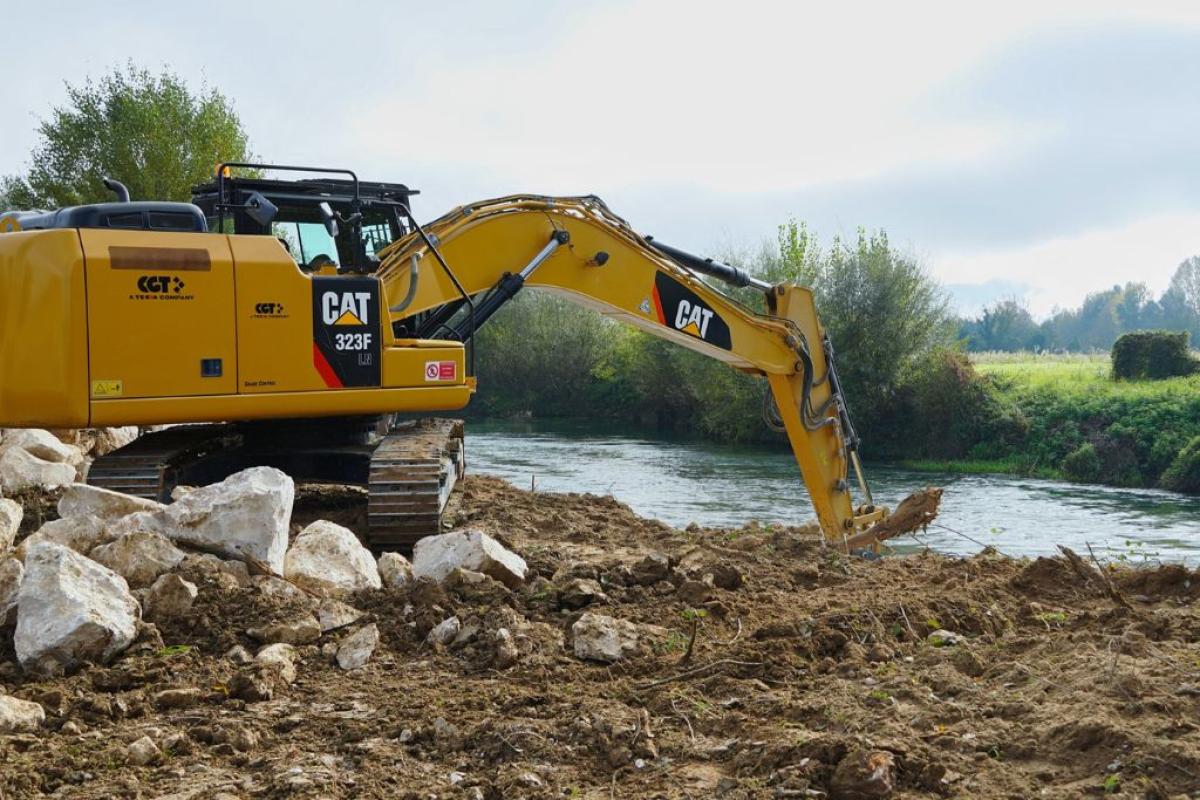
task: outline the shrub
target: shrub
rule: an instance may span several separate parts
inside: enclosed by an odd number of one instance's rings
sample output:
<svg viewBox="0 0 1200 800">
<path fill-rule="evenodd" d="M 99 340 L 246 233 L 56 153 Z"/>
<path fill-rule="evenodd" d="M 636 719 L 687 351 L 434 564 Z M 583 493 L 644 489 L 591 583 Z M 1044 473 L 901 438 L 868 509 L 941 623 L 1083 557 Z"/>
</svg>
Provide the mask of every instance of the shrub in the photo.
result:
<svg viewBox="0 0 1200 800">
<path fill-rule="evenodd" d="M 905 458 L 961 458 L 968 455 L 981 458 L 997 456 L 1024 439 L 1028 424 L 1020 410 L 1003 396 L 991 378 L 978 374 L 965 354 L 951 349 L 939 349 L 920 359 L 906 375 L 895 400 L 888 410 L 886 425 L 889 435 L 886 445 L 893 455 Z"/>
<path fill-rule="evenodd" d="M 1175 491 L 1193 494 L 1200 494 L 1200 435 L 1190 441 L 1178 454 L 1175 459 L 1163 474 L 1161 480 L 1161 485 L 1165 488 Z"/>
<path fill-rule="evenodd" d="M 1061 468 L 1062 472 L 1070 479 L 1082 482 L 1094 482 L 1100 477 L 1101 467 L 1099 456 L 1094 445 L 1088 441 L 1062 459 Z"/>
<path fill-rule="evenodd" d="M 1158 379 L 1190 375 L 1200 370 L 1200 364 L 1190 355 L 1188 342 L 1189 336 L 1188 331 L 1137 331 L 1121 335 L 1114 344 L 1112 350 L 1113 378 L 1131 380 Z"/>
</svg>

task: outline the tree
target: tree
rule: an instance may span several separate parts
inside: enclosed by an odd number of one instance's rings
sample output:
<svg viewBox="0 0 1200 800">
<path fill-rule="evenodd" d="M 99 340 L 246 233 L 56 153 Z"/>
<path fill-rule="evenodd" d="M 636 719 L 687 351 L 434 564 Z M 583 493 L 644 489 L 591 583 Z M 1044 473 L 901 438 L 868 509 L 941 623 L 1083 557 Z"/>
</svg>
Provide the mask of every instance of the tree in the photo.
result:
<svg viewBox="0 0 1200 800">
<path fill-rule="evenodd" d="M 1181 263 L 1172 277 L 1168 291 L 1176 292 L 1188 308 L 1196 315 L 1200 315 L 1200 256 L 1192 256 Z"/>
<path fill-rule="evenodd" d="M 57 207 L 112 200 L 113 194 L 103 186 L 102 178 L 110 177 L 127 184 L 134 199 L 189 200 L 192 186 L 211 177 L 216 163 L 252 160 L 247 136 L 231 102 L 216 89 L 205 87 L 194 93 L 181 77 L 167 70 L 157 74 L 131 65 L 115 69 L 95 82 L 89 79 L 81 85 L 66 84 L 68 102 L 39 124 L 39 141 L 32 154 L 30 170 L 25 178 L 9 177 L 0 182 L 0 198 L 13 207 Z"/>
<path fill-rule="evenodd" d="M 968 341 L 968 348 L 975 351 L 1013 351 L 1029 349 L 1040 345 L 1042 338 L 1040 329 L 1027 308 L 1018 299 L 1012 298 L 999 301 L 985 308 L 978 319 L 970 321 L 960 328 Z"/>
</svg>

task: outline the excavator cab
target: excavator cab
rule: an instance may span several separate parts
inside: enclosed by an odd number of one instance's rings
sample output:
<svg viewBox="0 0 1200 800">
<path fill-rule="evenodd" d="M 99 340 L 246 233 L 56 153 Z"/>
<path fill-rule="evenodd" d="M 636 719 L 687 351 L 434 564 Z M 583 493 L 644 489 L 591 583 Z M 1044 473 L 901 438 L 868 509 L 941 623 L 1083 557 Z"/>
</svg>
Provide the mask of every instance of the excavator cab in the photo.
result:
<svg viewBox="0 0 1200 800">
<path fill-rule="evenodd" d="M 213 181 L 193 187 L 193 202 L 202 212 L 210 230 L 226 233 L 274 236 L 304 272 L 321 275 L 353 273 L 372 274 L 379 265 L 378 251 L 411 231 L 407 218 L 412 196 L 420 193 L 403 184 L 359 181 L 354 174 L 344 170 L 304 168 L 265 164 L 221 165 Z M 262 177 L 262 172 L 296 171 L 350 176 L 344 177 L 290 180 Z M 233 174 L 234 169 L 249 171 L 248 175 Z"/>
</svg>

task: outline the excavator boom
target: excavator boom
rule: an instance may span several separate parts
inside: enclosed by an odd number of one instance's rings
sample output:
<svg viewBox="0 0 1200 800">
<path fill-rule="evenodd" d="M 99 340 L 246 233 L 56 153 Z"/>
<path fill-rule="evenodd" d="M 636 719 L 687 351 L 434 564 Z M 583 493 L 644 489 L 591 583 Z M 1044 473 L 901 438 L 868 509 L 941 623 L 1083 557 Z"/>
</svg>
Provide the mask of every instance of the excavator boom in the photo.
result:
<svg viewBox="0 0 1200 800">
<path fill-rule="evenodd" d="M 707 261 L 640 236 L 596 197 L 559 198 L 512 196 L 460 207 L 384 249 L 378 273 L 386 296 L 398 300 L 389 310 L 398 334 L 464 340 L 508 299 L 526 286 L 554 293 L 611 318 L 767 379 L 781 426 L 786 432 L 825 537 L 839 541 L 885 516 L 884 510 L 868 506 L 856 515 L 848 474 L 853 470 L 866 492 L 856 458 L 857 441 L 837 381 L 828 339 L 820 325 L 810 289 L 789 284 L 768 285 L 735 268 Z M 764 291 L 767 313 L 759 314 L 715 289 L 696 274 L 696 269 L 737 286 L 752 286 Z"/>
</svg>

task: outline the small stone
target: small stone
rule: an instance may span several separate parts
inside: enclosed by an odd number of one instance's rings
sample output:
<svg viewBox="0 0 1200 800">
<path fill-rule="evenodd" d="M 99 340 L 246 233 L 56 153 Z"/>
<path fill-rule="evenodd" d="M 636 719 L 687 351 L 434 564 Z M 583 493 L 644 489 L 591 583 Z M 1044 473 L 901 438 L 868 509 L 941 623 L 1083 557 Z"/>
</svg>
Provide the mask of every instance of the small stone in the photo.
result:
<svg viewBox="0 0 1200 800">
<path fill-rule="evenodd" d="M 156 707 L 162 709 L 177 709 L 188 708 L 201 702 L 205 696 L 200 689 L 193 687 L 184 688 L 163 690 L 154 695 L 153 702 Z"/>
<path fill-rule="evenodd" d="M 462 735 L 459 728 L 442 717 L 437 717 L 433 723 L 433 735 L 436 742 L 445 749 L 456 750 L 460 748 L 463 742 Z"/>
<path fill-rule="evenodd" d="M 60 733 L 64 735 L 76 736 L 83 734 L 83 729 L 74 721 L 69 720 L 64 723 L 60 729 Z"/>
<path fill-rule="evenodd" d="M 706 580 L 684 580 L 677 589 L 678 596 L 681 601 L 692 606 L 701 605 L 711 599 L 713 591 L 711 575 L 705 575 Z"/>
<path fill-rule="evenodd" d="M 708 569 L 708 573 L 712 578 L 712 585 L 723 590 L 737 590 L 744 584 L 744 577 L 737 567 L 731 564 L 712 564 Z"/>
<path fill-rule="evenodd" d="M 599 583 L 593 579 L 577 578 L 568 582 L 564 587 L 559 590 L 559 603 L 562 608 L 577 610 L 596 602 L 601 602 L 607 599 Z"/>
<path fill-rule="evenodd" d="M 415 544 L 412 568 L 415 577 L 441 582 L 457 568 L 483 573 L 513 589 L 519 588 L 525 579 L 528 568 L 524 559 L 506 548 L 489 535 L 477 530 L 462 530 L 422 538 Z"/>
<path fill-rule="evenodd" d="M 265 702 L 273 699 L 274 691 L 275 676 L 268 676 L 260 670 L 251 669 L 239 672 L 233 676 L 229 686 L 230 696 L 249 702 Z"/>
<path fill-rule="evenodd" d="M 262 647 L 254 657 L 254 662 L 258 664 L 268 666 L 277 670 L 280 677 L 285 683 L 290 684 L 296 680 L 297 674 L 295 665 L 296 651 L 292 645 L 283 643 L 277 643 Z"/>
<path fill-rule="evenodd" d="M 297 602 L 314 606 L 316 601 L 302 590 L 287 581 L 274 576 L 256 575 L 251 580 L 252 585 L 257 588 L 260 593 L 267 597 L 289 602 Z"/>
<path fill-rule="evenodd" d="M 161 755 L 160 751 L 151 739 L 147 736 L 143 736 L 128 746 L 126 754 L 128 763 L 137 766 L 145 766 L 157 760 Z"/>
<path fill-rule="evenodd" d="M 641 585 L 650 586 L 667 579 L 670 574 L 670 559 L 664 554 L 655 552 L 647 555 L 631 567 L 631 576 L 634 582 Z"/>
<path fill-rule="evenodd" d="M 457 616 L 452 616 L 442 621 L 438 625 L 431 629 L 427 636 L 426 641 L 432 644 L 436 644 L 447 645 L 455 639 L 459 632 L 461 627 L 461 622 Z"/>
<path fill-rule="evenodd" d="M 43 723 L 45 719 L 45 711 L 40 704 L 5 695 L 0 694 L 0 734 L 26 733 L 36 731 Z"/>
<path fill-rule="evenodd" d="M 519 652 L 511 632 L 506 628 L 498 628 L 494 635 L 496 646 L 495 653 L 493 657 L 493 666 L 498 669 L 505 669 L 515 664 L 519 657 Z"/>
<path fill-rule="evenodd" d="M 610 663 L 620 660 L 636 652 L 638 645 L 637 628 L 632 622 L 589 612 L 584 614 L 572 625 L 573 645 L 575 656 L 582 659 Z"/>
<path fill-rule="evenodd" d="M 0 555 L 11 547 L 23 519 L 24 510 L 22 505 L 9 498 L 0 498 Z"/>
<path fill-rule="evenodd" d="M 964 636 L 944 629 L 938 629 L 929 634 L 926 641 L 934 647 L 950 647 L 965 644 L 967 640 Z"/>
<path fill-rule="evenodd" d="M 831 781 L 830 800 L 871 800 L 888 797 L 893 792 L 895 781 L 895 768 L 893 755 L 889 751 L 857 749 L 847 754 L 838 764 Z"/>
<path fill-rule="evenodd" d="M 226 652 L 225 657 L 229 660 L 238 665 L 245 665 L 253 662 L 254 657 L 246 648 L 241 645 L 235 645 Z"/>
<path fill-rule="evenodd" d="M 309 644 L 319 640 L 321 633 L 321 628 L 316 619 L 310 615 L 306 615 L 287 620 L 247 629 L 247 634 L 252 638 L 263 643 Z"/>
<path fill-rule="evenodd" d="M 363 627 L 344 639 L 341 643 L 336 655 L 338 666 L 344 670 L 356 669 L 365 665 L 369 660 L 379 642 L 379 632 L 376 624 L 372 623 Z"/>
<path fill-rule="evenodd" d="M 378 558 L 378 571 L 384 586 L 390 588 L 400 588 L 409 584 L 413 579 L 413 571 L 411 563 L 401 554 L 394 552 L 385 552 Z"/>
<path fill-rule="evenodd" d="M 0 629 L 15 624 L 17 615 L 19 594 L 24 577 L 24 568 L 21 562 L 13 558 L 5 558 L 0 561 Z"/>
<path fill-rule="evenodd" d="M 177 574 L 166 574 L 158 578 L 148 591 L 144 604 L 146 620 L 162 620 L 182 617 L 189 613 L 198 595 L 198 589 L 196 585 L 184 579 Z"/>
<path fill-rule="evenodd" d="M 321 601 L 317 611 L 318 621 L 322 632 L 327 632 L 345 627 L 354 623 L 363 617 L 363 613 L 343 602 L 330 598 L 326 598 Z"/>
<path fill-rule="evenodd" d="M 252 583 L 252 577 L 250 573 L 248 565 L 244 562 L 239 560 L 221 560 L 219 568 L 222 572 L 231 576 L 240 588 L 249 587 Z"/>
</svg>

